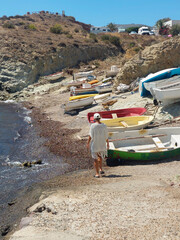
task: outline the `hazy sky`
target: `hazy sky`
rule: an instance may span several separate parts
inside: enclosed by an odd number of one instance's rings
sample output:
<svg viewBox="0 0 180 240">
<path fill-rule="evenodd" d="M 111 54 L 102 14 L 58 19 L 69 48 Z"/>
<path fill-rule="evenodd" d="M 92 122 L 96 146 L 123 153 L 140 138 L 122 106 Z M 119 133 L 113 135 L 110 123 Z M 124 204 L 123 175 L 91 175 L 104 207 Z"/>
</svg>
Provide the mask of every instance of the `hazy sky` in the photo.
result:
<svg viewBox="0 0 180 240">
<path fill-rule="evenodd" d="M 174 20 L 180 20 L 180 0 L 126 0 L 1 0 L 0 9 L 0 16 L 6 15 L 9 16 L 18 14 L 22 15 L 29 11 L 30 12 L 38 11 L 42 10 L 61 13 L 63 9 L 66 15 L 70 16 L 74 16 L 76 20 L 96 26 L 104 26 L 111 22 L 118 24 L 125 24 L 138 23 L 153 26 L 159 18 L 169 17 Z"/>
</svg>

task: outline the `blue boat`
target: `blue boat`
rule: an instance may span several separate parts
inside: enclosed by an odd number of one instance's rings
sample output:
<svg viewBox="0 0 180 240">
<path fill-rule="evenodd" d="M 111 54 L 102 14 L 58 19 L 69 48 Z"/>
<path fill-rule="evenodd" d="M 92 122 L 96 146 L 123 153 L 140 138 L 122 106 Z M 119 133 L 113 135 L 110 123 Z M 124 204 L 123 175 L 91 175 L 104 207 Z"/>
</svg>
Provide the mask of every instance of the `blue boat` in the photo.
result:
<svg viewBox="0 0 180 240">
<path fill-rule="evenodd" d="M 145 88 L 144 83 L 156 81 L 164 79 L 167 79 L 172 77 L 176 75 L 180 75 L 180 67 L 178 68 L 171 68 L 163 70 L 160 71 L 152 74 L 150 74 L 146 77 L 140 80 L 139 85 L 139 90 L 140 96 L 145 97 L 150 95 L 150 92 Z"/>
</svg>

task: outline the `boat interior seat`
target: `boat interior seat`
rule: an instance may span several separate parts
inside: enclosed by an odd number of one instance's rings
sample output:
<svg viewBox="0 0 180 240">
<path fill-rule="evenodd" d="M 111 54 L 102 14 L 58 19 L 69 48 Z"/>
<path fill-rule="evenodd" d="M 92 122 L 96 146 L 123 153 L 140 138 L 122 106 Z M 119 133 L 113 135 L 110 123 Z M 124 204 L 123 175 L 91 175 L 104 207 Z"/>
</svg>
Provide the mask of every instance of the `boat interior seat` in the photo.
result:
<svg viewBox="0 0 180 240">
<path fill-rule="evenodd" d="M 180 135 L 171 135 L 171 145 L 174 147 L 179 147 L 180 145 Z"/>
<path fill-rule="evenodd" d="M 124 121 L 119 122 L 124 126 L 122 127 L 128 127 L 128 124 Z"/>
<path fill-rule="evenodd" d="M 112 113 L 112 118 L 115 119 L 117 118 L 117 114 L 116 113 Z"/>
<path fill-rule="evenodd" d="M 154 141 L 154 142 L 157 148 L 162 149 L 166 149 L 166 148 L 162 142 L 158 137 L 155 137 L 151 139 Z"/>
</svg>

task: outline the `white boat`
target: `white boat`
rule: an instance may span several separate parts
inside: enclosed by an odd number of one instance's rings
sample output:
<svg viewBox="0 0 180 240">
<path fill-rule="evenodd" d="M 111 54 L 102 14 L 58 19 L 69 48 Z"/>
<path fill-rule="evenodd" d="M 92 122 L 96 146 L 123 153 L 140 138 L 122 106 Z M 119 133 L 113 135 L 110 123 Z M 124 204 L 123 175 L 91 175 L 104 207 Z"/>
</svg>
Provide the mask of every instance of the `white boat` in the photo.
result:
<svg viewBox="0 0 180 240">
<path fill-rule="evenodd" d="M 161 128 L 145 129 L 137 131 L 117 132 L 109 134 L 110 147 L 108 153 L 108 158 L 113 160 L 118 159 L 130 161 L 129 160 L 143 161 L 152 160 L 163 160 L 167 158 L 171 159 L 171 158 L 176 156 L 180 154 L 180 127 L 169 127 L 167 128 Z"/>
<path fill-rule="evenodd" d="M 113 86 L 113 84 L 111 83 L 104 83 L 100 85 L 95 87 L 95 90 L 99 93 L 101 93 L 112 92 Z"/>
<path fill-rule="evenodd" d="M 86 97 L 88 98 L 84 98 L 76 100 L 70 101 L 67 103 L 62 105 L 62 108 L 63 106 L 65 112 L 71 111 L 72 110 L 76 110 L 82 108 L 86 106 L 88 106 L 92 104 L 94 100 L 94 97 Z"/>
<path fill-rule="evenodd" d="M 154 100 L 155 100 L 165 106 L 166 105 L 173 104 L 171 103 L 179 102 L 180 100 L 180 83 L 176 84 L 173 84 L 165 87 L 159 88 L 154 88 L 153 90 L 153 94 Z"/>
<path fill-rule="evenodd" d="M 92 75 L 93 71 L 89 71 L 87 72 L 79 72 L 74 74 L 74 79 L 76 79 L 89 76 L 90 75 Z"/>
<path fill-rule="evenodd" d="M 64 73 L 63 72 L 60 72 L 46 76 L 42 77 L 46 80 L 56 80 L 62 77 L 63 77 Z"/>
<path fill-rule="evenodd" d="M 174 76 L 170 78 L 166 79 L 164 79 L 152 82 L 145 82 L 144 84 L 144 88 L 145 86 L 146 90 L 150 91 L 151 95 L 154 96 L 154 94 L 153 89 L 155 88 L 159 88 L 168 86 L 173 84 L 177 84 L 180 83 L 180 75 L 176 76 Z"/>
<path fill-rule="evenodd" d="M 145 88 L 144 84 L 148 82 L 152 82 L 157 81 L 164 79 L 170 78 L 176 75 L 180 75 L 180 68 L 168 68 L 170 69 L 165 69 L 158 72 L 149 74 L 147 77 L 141 79 L 139 83 L 139 92 L 142 97 L 145 97 L 149 95 L 151 93 Z"/>
</svg>

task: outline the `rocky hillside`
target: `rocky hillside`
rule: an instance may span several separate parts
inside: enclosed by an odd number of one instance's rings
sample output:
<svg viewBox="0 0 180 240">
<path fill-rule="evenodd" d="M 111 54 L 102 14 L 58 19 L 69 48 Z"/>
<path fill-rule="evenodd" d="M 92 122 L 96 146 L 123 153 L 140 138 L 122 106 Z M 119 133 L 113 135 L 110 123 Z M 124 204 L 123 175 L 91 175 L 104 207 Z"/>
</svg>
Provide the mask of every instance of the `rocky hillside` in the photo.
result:
<svg viewBox="0 0 180 240">
<path fill-rule="evenodd" d="M 117 55 L 119 51 L 114 45 L 108 45 L 103 42 L 99 42 L 89 37 L 88 30 L 91 26 L 75 21 L 73 17 L 64 17 L 57 15 L 46 13 L 40 13 L 38 14 L 34 14 L 21 16 L 11 17 L 10 18 L 4 17 L 0 19 L 0 43 L 1 47 L 0 52 L 0 61 L 1 65 L 0 72 L 0 89 L 10 92 L 15 92 L 36 81 L 40 76 L 56 72 L 68 67 L 75 67 L 79 62 L 84 61 L 86 62 L 93 59 L 102 59 L 112 55 Z M 60 31 L 59 34 L 52 32 L 51 28 L 55 26 L 55 30 Z"/>
<path fill-rule="evenodd" d="M 128 61 L 124 64 L 121 70 L 116 79 L 116 84 L 117 86 L 120 82 L 128 84 L 132 82 L 134 80 L 139 77 L 144 77 L 150 73 L 153 73 L 159 71 L 163 69 L 174 67 L 179 67 L 180 65 L 180 37 L 175 37 L 177 38 L 172 38 L 157 44 L 147 47 L 142 51 L 141 51 Z"/>
<path fill-rule="evenodd" d="M 66 68 L 76 67 L 81 62 L 87 62 L 95 59 L 99 59 L 103 60 L 108 57 L 113 56 L 121 56 L 116 59 L 123 59 L 120 64 L 124 64 L 124 63 L 146 47 L 161 41 L 165 39 L 154 36 L 131 36 L 127 34 L 113 34 L 99 35 L 97 36 L 89 33 L 90 25 L 78 22 L 72 17 L 58 15 L 58 13 L 54 14 L 42 11 L 42 12 L 30 14 L 29 13 L 23 16 L 8 17 L 4 16 L 0 19 L 0 43 L 1 47 L 0 52 L 0 62 L 1 66 L 0 71 L 0 90 L 12 93 L 20 90 L 29 85 L 38 81 L 39 77 L 59 71 Z"/>
</svg>

